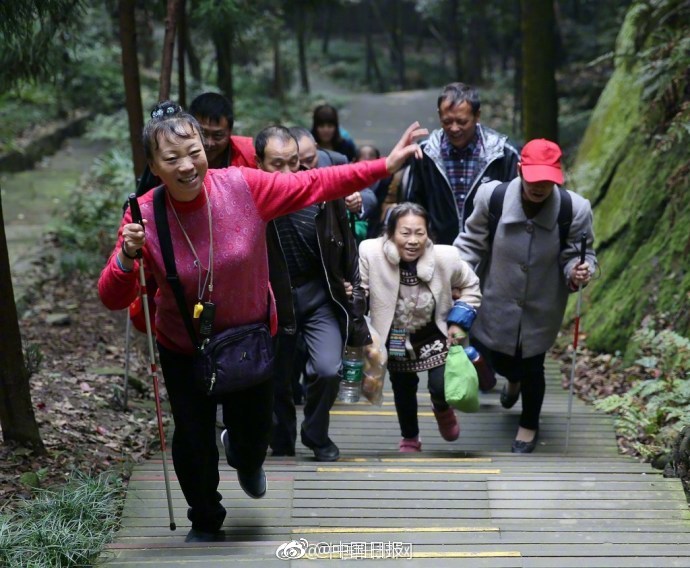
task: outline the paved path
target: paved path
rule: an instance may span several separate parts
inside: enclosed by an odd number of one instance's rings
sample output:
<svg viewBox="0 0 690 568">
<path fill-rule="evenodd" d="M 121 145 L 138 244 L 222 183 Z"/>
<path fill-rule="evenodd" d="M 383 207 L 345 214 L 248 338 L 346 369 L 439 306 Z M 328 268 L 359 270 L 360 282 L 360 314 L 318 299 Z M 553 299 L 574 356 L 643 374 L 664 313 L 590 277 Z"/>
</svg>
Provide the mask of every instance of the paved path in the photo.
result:
<svg viewBox="0 0 690 568">
<path fill-rule="evenodd" d="M 364 403 L 334 407 L 331 435 L 341 448 L 342 459 L 336 463 L 316 463 L 308 450 L 300 446 L 296 458 L 267 458 L 266 467 L 269 489 L 265 499 L 249 500 L 239 488 L 234 470 L 221 463 L 221 489 L 228 512 L 225 542 L 201 545 L 183 543 L 188 526 L 185 501 L 174 479 L 173 494 L 178 531 L 169 531 L 160 458 L 147 462 L 134 469 L 124 513 L 122 529 L 102 560 L 104 568 L 200 566 L 211 568 L 235 565 L 284 566 L 305 562 L 304 566 L 332 566 L 331 559 L 281 561 L 275 554 L 280 545 L 295 540 L 295 547 L 327 542 L 334 558 L 364 556 L 370 560 L 358 560 L 357 566 L 380 566 L 385 552 L 412 557 L 389 565 L 417 567 L 542 567 L 546 568 L 690 566 L 690 524 L 688 508 L 679 480 L 665 479 L 648 465 L 618 454 L 611 418 L 575 400 L 570 453 L 563 455 L 567 393 L 558 384 L 556 363 L 551 362 L 539 446 L 534 455 L 518 456 L 508 452 L 519 414 L 519 405 L 507 412 L 500 407 L 497 391 L 482 396 L 482 407 L 476 415 L 460 415 L 462 432 L 459 440 L 450 444 L 440 439 L 429 405 L 428 394 L 419 392 L 423 453 L 414 455 L 397 453 L 399 432 L 389 392 L 381 409 Z"/>
<path fill-rule="evenodd" d="M 430 131 L 439 126 L 436 110 L 436 100 L 440 89 L 429 89 L 381 94 L 373 94 L 367 93 L 352 95 L 347 106 L 339 112 L 340 123 L 351 133 L 358 145 L 373 144 L 379 148 L 383 155 L 387 154 L 407 126 L 416 120 Z"/>
</svg>

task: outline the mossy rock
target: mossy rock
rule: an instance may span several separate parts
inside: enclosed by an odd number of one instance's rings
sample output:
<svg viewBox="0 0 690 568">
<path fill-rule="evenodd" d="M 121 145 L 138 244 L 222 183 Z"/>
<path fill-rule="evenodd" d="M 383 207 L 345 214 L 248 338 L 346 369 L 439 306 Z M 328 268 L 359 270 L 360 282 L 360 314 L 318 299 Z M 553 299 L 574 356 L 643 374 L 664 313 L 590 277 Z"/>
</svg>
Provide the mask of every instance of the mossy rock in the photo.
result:
<svg viewBox="0 0 690 568">
<path fill-rule="evenodd" d="M 680 99 L 673 102 L 679 110 L 663 125 L 650 120 L 650 102 L 646 101 L 643 87 L 643 57 L 636 56 L 649 50 L 657 36 L 650 35 L 653 28 L 649 23 L 659 17 L 647 3 L 636 3 L 631 8 L 619 35 L 616 51 L 616 68 L 594 111 L 573 168 L 574 186 L 593 203 L 596 247 L 601 268 L 600 276 L 586 289 L 582 324 L 588 336 L 588 347 L 596 350 L 625 352 L 630 338 L 647 314 L 672 313 L 670 320 L 677 332 L 686 335 L 690 332 L 690 275 L 688 258 L 690 254 L 690 202 L 686 196 L 690 165 L 690 133 L 685 127 L 690 119 L 690 102 L 683 99 L 688 93 L 679 92 Z M 690 32 L 690 24 L 685 22 L 685 32 Z"/>
</svg>

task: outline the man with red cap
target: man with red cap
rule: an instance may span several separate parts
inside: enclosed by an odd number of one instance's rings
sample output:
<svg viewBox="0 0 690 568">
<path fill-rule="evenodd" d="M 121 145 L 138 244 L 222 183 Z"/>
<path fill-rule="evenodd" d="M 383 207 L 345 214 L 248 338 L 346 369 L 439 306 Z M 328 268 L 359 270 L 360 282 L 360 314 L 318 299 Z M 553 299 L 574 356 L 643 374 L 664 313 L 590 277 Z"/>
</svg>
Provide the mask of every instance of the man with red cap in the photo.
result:
<svg viewBox="0 0 690 568">
<path fill-rule="evenodd" d="M 589 200 L 560 187 L 564 180 L 559 146 L 550 140 L 536 139 L 527 143 L 522 150 L 517 179 L 504 183 L 495 181 L 480 185 L 475 198 L 473 211 L 455 242 L 463 259 L 473 267 L 480 278 L 483 297 L 482 305 L 472 329 L 472 342 L 485 356 L 497 372 L 508 379 L 499 400 L 504 408 L 511 408 L 522 395 L 522 411 L 517 434 L 510 450 L 515 453 L 530 453 L 535 449 L 538 437 L 539 420 L 545 389 L 544 364 L 546 351 L 553 345 L 562 322 L 568 295 L 589 282 L 596 266 L 596 257 L 593 249 L 592 212 Z M 586 233 L 586 262 L 580 263 L 580 239 Z"/>
</svg>

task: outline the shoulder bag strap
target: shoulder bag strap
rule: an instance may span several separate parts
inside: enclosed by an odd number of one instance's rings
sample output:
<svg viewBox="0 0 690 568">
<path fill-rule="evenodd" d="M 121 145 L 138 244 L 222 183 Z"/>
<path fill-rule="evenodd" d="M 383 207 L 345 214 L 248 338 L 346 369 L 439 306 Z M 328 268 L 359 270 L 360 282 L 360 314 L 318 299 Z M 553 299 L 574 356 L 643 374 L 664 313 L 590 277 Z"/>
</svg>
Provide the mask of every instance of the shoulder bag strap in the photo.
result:
<svg viewBox="0 0 690 568">
<path fill-rule="evenodd" d="M 491 249 L 499 221 L 502 215 L 504 201 L 505 195 L 509 182 L 503 182 L 495 187 L 491 195 L 489 203 L 489 217 L 488 221 L 489 235 L 489 248 Z"/>
<path fill-rule="evenodd" d="M 154 214 L 157 232 L 166 271 L 166 279 L 172 290 L 187 331 L 194 346 L 198 345 L 197 336 L 193 326 L 191 317 L 188 310 L 185 302 L 183 289 L 176 270 L 173 248 L 166 210 L 166 200 L 165 189 L 162 185 L 155 190 L 153 202 L 154 206 Z"/>
<path fill-rule="evenodd" d="M 566 189 L 559 187 L 561 202 L 558 218 L 559 233 L 560 239 L 560 250 L 563 251 L 566 247 L 570 229 L 572 222 L 572 198 Z"/>
</svg>

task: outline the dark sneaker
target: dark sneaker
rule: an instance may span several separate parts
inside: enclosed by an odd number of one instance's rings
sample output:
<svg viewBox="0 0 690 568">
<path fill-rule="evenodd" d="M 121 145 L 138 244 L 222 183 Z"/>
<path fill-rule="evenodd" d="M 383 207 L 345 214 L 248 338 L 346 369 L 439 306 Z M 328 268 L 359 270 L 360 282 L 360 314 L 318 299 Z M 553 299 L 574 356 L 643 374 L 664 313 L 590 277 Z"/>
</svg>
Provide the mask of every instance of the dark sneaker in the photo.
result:
<svg viewBox="0 0 690 568">
<path fill-rule="evenodd" d="M 238 470 L 237 473 L 239 483 L 241 487 L 247 495 L 254 499 L 260 499 L 266 494 L 267 488 L 267 483 L 265 473 L 263 468 L 259 468 L 256 472 L 249 473 Z"/>
<path fill-rule="evenodd" d="M 264 470 L 260 466 L 257 470 L 250 472 L 239 470 L 234 464 L 236 463 L 232 453 L 227 429 L 224 429 L 220 437 L 223 444 L 228 464 L 237 470 L 237 474 L 239 483 L 244 492 L 252 498 L 257 499 L 261 498 L 265 495 L 267 488 L 267 483 Z"/>
<path fill-rule="evenodd" d="M 304 445 L 313 451 L 316 461 L 325 462 L 331 462 L 336 461 L 340 458 L 339 449 L 329 437 L 326 444 L 322 445 L 317 445 L 310 440 L 302 428 L 301 430 L 301 440 Z"/>
<path fill-rule="evenodd" d="M 192 528 L 185 537 L 185 542 L 190 543 L 199 542 L 197 543 L 216 542 L 223 542 L 225 539 L 225 532 L 222 530 L 212 532 L 208 532 Z"/>
</svg>

